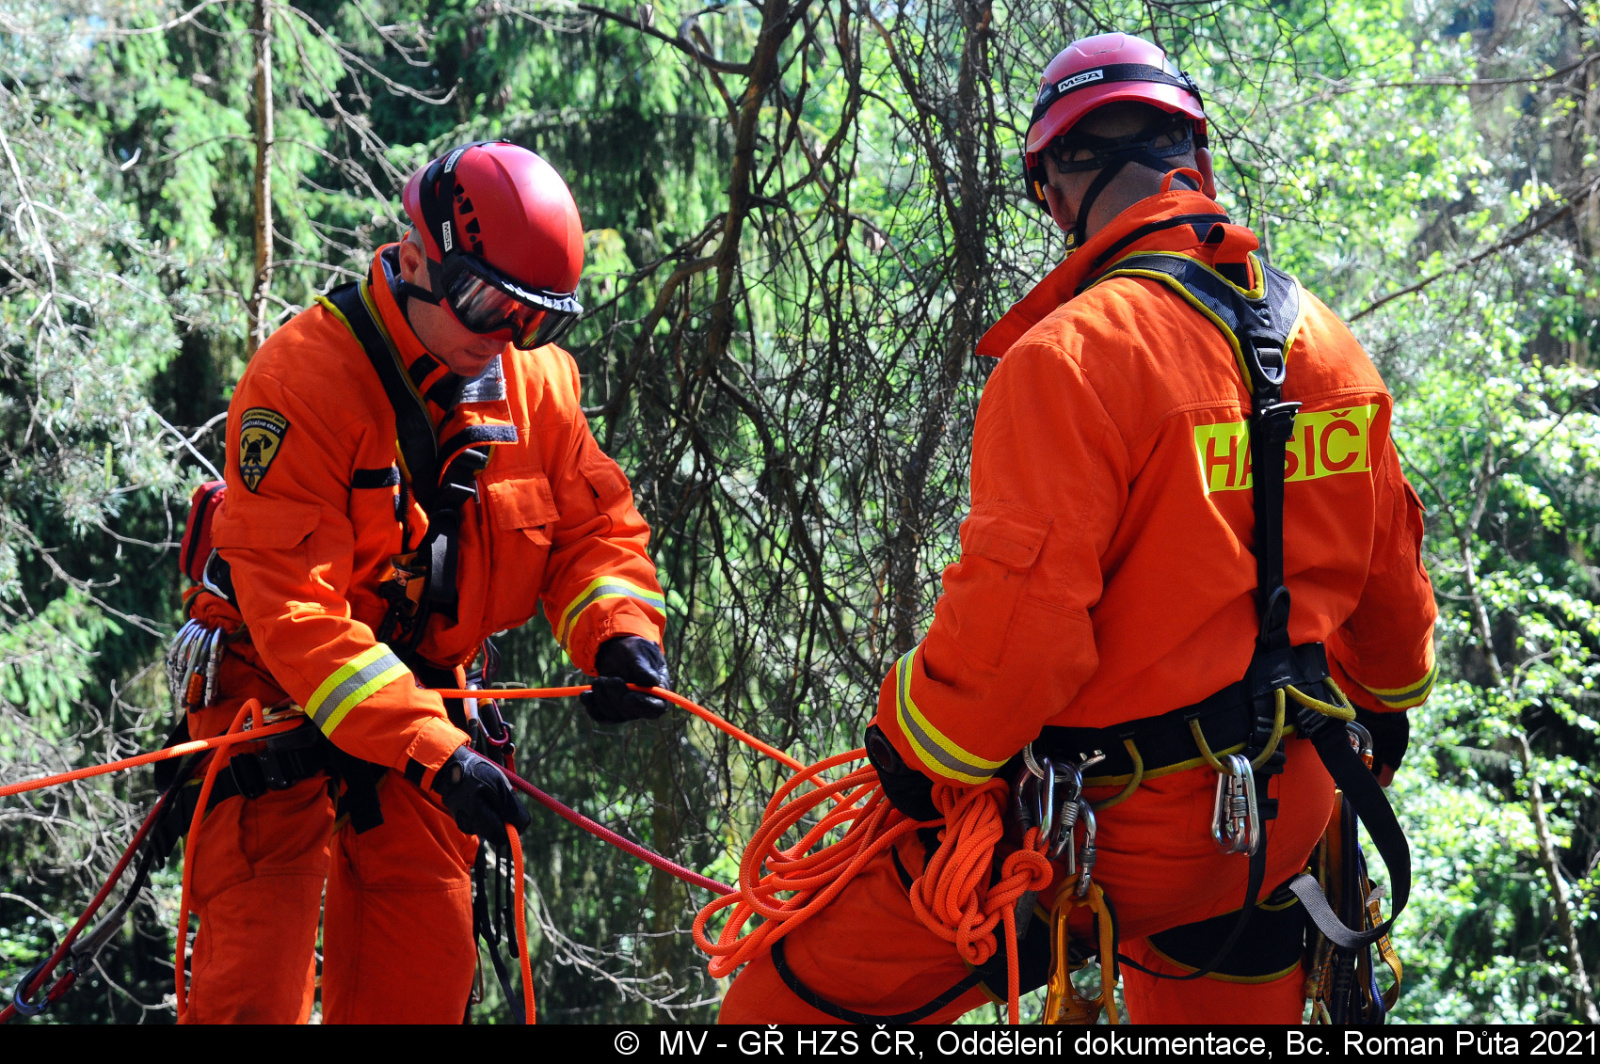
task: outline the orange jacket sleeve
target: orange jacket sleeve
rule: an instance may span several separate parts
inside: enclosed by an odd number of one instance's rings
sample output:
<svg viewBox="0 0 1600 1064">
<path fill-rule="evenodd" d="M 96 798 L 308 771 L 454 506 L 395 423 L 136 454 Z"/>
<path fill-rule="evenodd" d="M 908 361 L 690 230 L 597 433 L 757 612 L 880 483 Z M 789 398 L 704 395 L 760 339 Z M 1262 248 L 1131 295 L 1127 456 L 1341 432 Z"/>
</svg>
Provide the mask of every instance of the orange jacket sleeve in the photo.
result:
<svg viewBox="0 0 1600 1064">
<path fill-rule="evenodd" d="M 335 744 L 352 755 L 405 772 L 414 761 L 423 768 L 423 785 L 467 736 L 448 722 L 440 696 L 419 688 L 409 670 L 369 626 L 353 618 L 348 598 L 356 534 L 348 515 L 354 429 L 334 430 L 307 401 L 255 364 L 242 378 L 229 409 L 227 436 L 227 503 L 215 532 L 215 542 L 231 571 L 239 606 L 255 647 L 277 682 Z M 250 476 L 240 473 L 243 456 Z"/>
<path fill-rule="evenodd" d="M 882 684 L 876 720 L 903 756 L 931 777 L 969 784 L 984 781 L 1039 732 L 1040 727 L 1070 701 L 1099 664 L 1089 612 L 1102 594 L 1101 559 L 1127 501 L 1127 456 L 1120 436 L 1075 362 L 1054 346 L 1026 341 L 1009 351 L 990 377 L 979 404 L 972 451 L 971 512 L 961 528 L 961 559 L 943 572 L 943 592 L 925 640 L 900 659 Z"/>
<path fill-rule="evenodd" d="M 593 675 L 595 656 L 600 645 L 614 636 L 634 635 L 662 643 L 665 624 L 665 600 L 648 552 L 649 528 L 634 505 L 629 481 L 616 463 L 599 448 L 580 409 L 581 385 L 576 365 L 562 352 L 568 378 L 551 385 L 570 389 L 571 420 L 565 421 L 546 443 L 545 454 L 552 456 L 548 473 L 559 514 L 548 562 L 542 595 L 545 613 L 560 644 L 576 665 Z"/>
<path fill-rule="evenodd" d="M 1432 586 L 1422 560 L 1423 506 L 1402 473 L 1395 450 L 1386 433 L 1374 448 L 1374 487 L 1380 521 L 1375 531 L 1370 571 L 1355 611 L 1326 641 L 1335 680 L 1353 701 L 1375 711 L 1403 711 L 1426 701 L 1437 677 L 1432 635 L 1437 612 Z"/>
</svg>

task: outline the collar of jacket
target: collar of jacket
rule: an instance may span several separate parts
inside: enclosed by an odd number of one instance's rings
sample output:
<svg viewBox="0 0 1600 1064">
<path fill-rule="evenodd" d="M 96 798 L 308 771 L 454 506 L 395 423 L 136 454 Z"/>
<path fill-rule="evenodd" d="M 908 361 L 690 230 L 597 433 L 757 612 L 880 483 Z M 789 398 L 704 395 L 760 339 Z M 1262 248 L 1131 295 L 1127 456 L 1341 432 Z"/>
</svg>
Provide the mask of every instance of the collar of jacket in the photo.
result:
<svg viewBox="0 0 1600 1064">
<path fill-rule="evenodd" d="M 495 357 L 480 375 L 467 381 L 452 372 L 427 351 L 411 329 L 394 295 L 398 266 L 398 243 L 378 248 L 368 279 L 373 302 L 378 308 L 383 325 L 425 406 L 439 440 L 440 475 L 460 452 L 469 448 L 517 441 L 518 437 L 507 396 L 502 354 Z"/>
<path fill-rule="evenodd" d="M 1087 281 L 1114 268 L 1117 261 L 1134 253 L 1157 251 L 1186 253 L 1214 266 L 1247 261 L 1247 254 L 1259 247 L 1259 241 L 1250 229 L 1232 224 L 1215 201 L 1201 193 L 1185 189 L 1174 189 L 1144 199 L 1126 209 L 1043 279 L 982 336 L 975 351 L 980 356 L 1001 358 L 1029 329 L 1072 298 Z M 1215 215 L 1216 223 L 1181 224 L 1168 228 L 1159 228 L 1117 250 L 1114 256 L 1098 263 L 1108 249 L 1142 228 L 1191 215 Z"/>
</svg>

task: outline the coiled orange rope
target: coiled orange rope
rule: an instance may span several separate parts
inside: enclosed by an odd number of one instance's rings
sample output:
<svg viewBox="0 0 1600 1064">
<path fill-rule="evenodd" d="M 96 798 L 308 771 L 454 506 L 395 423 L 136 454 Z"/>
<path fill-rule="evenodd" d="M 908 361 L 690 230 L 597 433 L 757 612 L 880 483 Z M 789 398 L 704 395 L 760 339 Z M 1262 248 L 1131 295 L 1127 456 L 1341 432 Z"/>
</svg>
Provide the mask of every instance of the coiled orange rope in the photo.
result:
<svg viewBox="0 0 1600 1064">
<path fill-rule="evenodd" d="M 1003 926 L 1007 949 L 1009 1018 L 1013 1024 L 1020 1022 L 1016 905 L 1028 892 L 1044 890 L 1053 873 L 1035 829 L 1028 830 L 1023 847 L 1004 860 L 999 881 L 990 886 L 995 850 L 1003 838 L 1007 784 L 998 778 L 972 788 L 935 784 L 932 797 L 943 818 L 923 824 L 912 820 L 891 806 L 872 767 L 862 766 L 836 782 L 826 782 L 822 773 L 865 757 L 860 749 L 823 760 L 800 771 L 776 791 L 742 857 L 738 893 L 713 900 L 698 913 L 691 928 L 696 945 L 712 958 L 708 972 L 717 979 L 770 950 L 774 944 L 827 906 L 871 859 L 917 828 L 942 824 L 939 847 L 910 889 L 913 909 L 931 931 L 953 944 L 964 961 L 979 966 L 998 950 L 995 928 Z M 790 847 L 780 845 L 785 835 L 830 801 L 833 805 Z M 714 942 L 706 931 L 710 918 L 729 907 L 733 909 Z M 812 853 L 827 835 L 843 827 L 844 836 Z M 757 915 L 764 921 L 747 933 L 740 932 Z M 815 788 L 796 799 L 789 797 L 808 783 Z"/>
</svg>

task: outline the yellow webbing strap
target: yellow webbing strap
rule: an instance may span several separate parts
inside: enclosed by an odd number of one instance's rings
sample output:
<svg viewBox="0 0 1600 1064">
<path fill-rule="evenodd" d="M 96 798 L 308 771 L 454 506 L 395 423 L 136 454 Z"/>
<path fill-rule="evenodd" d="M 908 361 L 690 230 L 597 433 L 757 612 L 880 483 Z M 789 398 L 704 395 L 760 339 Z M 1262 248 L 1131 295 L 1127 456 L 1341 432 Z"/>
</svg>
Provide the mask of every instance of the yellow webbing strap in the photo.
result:
<svg viewBox="0 0 1600 1064">
<path fill-rule="evenodd" d="M 1123 790 L 1118 794 L 1101 802 L 1093 803 L 1094 810 L 1098 813 L 1115 806 L 1131 797 L 1141 784 L 1144 778 L 1144 765 L 1142 756 L 1132 738 L 1127 738 L 1122 741 L 1132 761 L 1133 769 Z"/>
</svg>

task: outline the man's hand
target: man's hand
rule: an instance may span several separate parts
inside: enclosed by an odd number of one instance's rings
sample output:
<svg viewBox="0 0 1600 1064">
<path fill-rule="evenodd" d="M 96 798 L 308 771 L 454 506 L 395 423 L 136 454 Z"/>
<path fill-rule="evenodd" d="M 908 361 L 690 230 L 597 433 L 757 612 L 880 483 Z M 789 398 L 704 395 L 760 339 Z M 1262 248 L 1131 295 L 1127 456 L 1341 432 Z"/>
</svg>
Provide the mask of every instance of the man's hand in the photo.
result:
<svg viewBox="0 0 1600 1064">
<path fill-rule="evenodd" d="M 600 723 L 615 723 L 638 719 L 656 719 L 666 711 L 667 703 L 660 698 L 628 689 L 629 683 L 645 687 L 670 688 L 670 675 L 662 649 L 653 641 L 633 635 L 612 637 L 601 645 L 596 656 L 596 675 L 591 690 L 580 695 L 580 700 L 593 720 Z"/>
<path fill-rule="evenodd" d="M 1402 763 L 1409 744 L 1409 716 L 1405 711 L 1378 713 L 1356 705 L 1356 722 L 1368 730 L 1373 742 L 1373 771 L 1382 786 L 1389 787 L 1395 772 Z"/>
<path fill-rule="evenodd" d="M 456 749 L 436 774 L 432 788 L 440 797 L 462 832 L 477 836 L 494 845 L 503 845 L 507 842 L 506 823 L 510 822 L 519 834 L 532 821 L 505 775 L 493 762 L 464 745 Z"/>
</svg>

